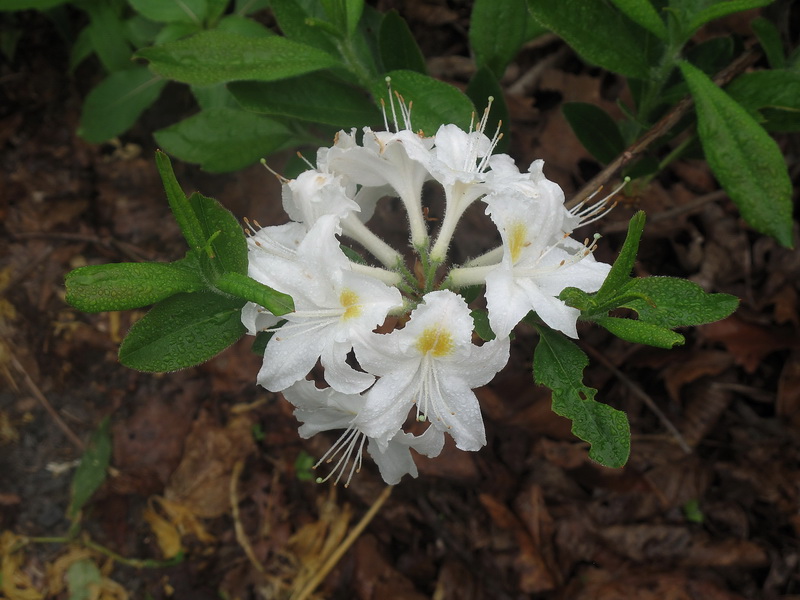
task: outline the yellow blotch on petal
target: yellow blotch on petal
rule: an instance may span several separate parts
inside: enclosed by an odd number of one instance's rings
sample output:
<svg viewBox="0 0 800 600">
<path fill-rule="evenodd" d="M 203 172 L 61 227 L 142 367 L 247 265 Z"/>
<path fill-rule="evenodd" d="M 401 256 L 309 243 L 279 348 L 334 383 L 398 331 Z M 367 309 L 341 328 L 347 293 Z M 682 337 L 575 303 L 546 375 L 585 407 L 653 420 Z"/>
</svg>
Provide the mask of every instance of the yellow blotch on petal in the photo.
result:
<svg viewBox="0 0 800 600">
<path fill-rule="evenodd" d="M 430 353 L 437 358 L 446 356 L 452 353 L 454 349 L 454 345 L 452 337 L 448 331 L 435 327 L 429 327 L 417 338 L 416 348 L 423 354 Z"/>
<path fill-rule="evenodd" d="M 529 245 L 527 239 L 527 228 L 524 223 L 517 221 L 512 224 L 507 230 L 509 250 L 512 262 L 513 264 L 518 260 L 523 248 Z"/>
<path fill-rule="evenodd" d="M 358 317 L 361 313 L 361 308 L 359 296 L 353 291 L 345 287 L 341 293 L 339 298 L 341 306 L 346 309 L 341 319 L 346 320 Z"/>
</svg>

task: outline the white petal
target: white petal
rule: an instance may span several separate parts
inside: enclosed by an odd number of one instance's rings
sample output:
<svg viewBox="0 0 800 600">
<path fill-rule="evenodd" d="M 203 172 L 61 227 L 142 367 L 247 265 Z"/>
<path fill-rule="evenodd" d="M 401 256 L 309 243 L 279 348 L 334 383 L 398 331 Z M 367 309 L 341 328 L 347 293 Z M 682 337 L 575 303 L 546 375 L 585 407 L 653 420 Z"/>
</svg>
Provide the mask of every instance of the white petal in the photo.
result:
<svg viewBox="0 0 800 600">
<path fill-rule="evenodd" d="M 490 325 L 495 334 L 500 338 L 506 338 L 514 327 L 523 319 L 532 308 L 530 299 L 518 285 L 512 271 L 508 265 L 500 264 L 486 276 L 486 290 L 485 294 Z"/>
<path fill-rule="evenodd" d="M 263 363 L 256 381 L 271 392 L 281 391 L 305 377 L 315 365 L 326 343 L 330 343 L 326 336 L 320 335 L 319 331 L 313 328 L 313 323 L 306 327 L 282 328 L 275 333 L 268 343 L 265 351 Z"/>
<path fill-rule="evenodd" d="M 298 431 L 302 438 L 308 438 L 320 432 L 335 429 L 344 429 L 350 426 L 363 403 L 363 397 L 355 395 L 347 396 L 336 392 L 330 388 L 319 390 L 312 381 L 300 380 L 282 392 L 284 397 L 297 408 L 293 414 L 302 424 Z"/>
<path fill-rule="evenodd" d="M 405 360 L 394 371 L 381 377 L 366 393 L 366 403 L 359 416 L 359 423 L 362 430 L 369 437 L 373 438 L 384 447 L 387 442 L 402 426 L 408 416 L 409 411 L 413 405 L 414 395 L 417 385 L 416 378 L 417 372 L 416 365 L 411 361 Z"/>
<path fill-rule="evenodd" d="M 439 377 L 439 385 L 431 401 L 437 407 L 433 414 L 427 415 L 433 426 L 442 431 L 450 434 L 455 441 L 458 448 L 467 451 L 476 451 L 486 444 L 485 432 L 482 416 L 477 398 L 466 382 L 460 376 L 454 376 L 449 373 L 442 373 Z"/>
<path fill-rule="evenodd" d="M 529 302 L 531 310 L 535 310 L 540 318 L 550 327 L 564 333 L 571 338 L 578 339 L 576 324 L 577 319 L 580 314 L 579 310 L 568 306 L 562 301 L 555 297 L 543 294 L 532 279 L 518 279 L 518 286 L 524 289 Z"/>
<path fill-rule="evenodd" d="M 357 371 L 347 364 L 346 360 L 352 344 L 340 342 L 334 342 L 323 349 L 321 355 L 321 363 L 325 370 L 325 381 L 334 389 L 345 394 L 356 394 L 365 390 L 375 381 L 375 377 L 367 373 Z"/>
<path fill-rule="evenodd" d="M 265 309 L 252 302 L 248 302 L 243 307 L 241 313 L 241 320 L 249 335 L 254 335 L 277 324 L 280 320 Z"/>
<path fill-rule="evenodd" d="M 418 471 L 410 452 L 409 445 L 395 441 L 398 436 L 414 436 L 400 432 L 383 449 L 375 440 L 370 439 L 367 450 L 377 465 L 384 481 L 389 485 L 396 485 L 404 475 L 409 474 L 416 479 Z"/>
</svg>

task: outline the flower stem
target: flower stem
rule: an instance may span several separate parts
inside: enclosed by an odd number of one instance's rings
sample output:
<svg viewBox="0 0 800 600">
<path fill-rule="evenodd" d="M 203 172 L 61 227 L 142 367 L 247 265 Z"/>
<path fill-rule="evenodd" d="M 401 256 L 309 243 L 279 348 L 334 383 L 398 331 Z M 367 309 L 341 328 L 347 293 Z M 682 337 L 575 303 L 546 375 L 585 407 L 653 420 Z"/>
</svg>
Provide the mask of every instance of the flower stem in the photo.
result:
<svg viewBox="0 0 800 600">
<path fill-rule="evenodd" d="M 495 269 L 496 265 L 485 265 L 481 266 L 455 268 L 450 271 L 448 278 L 454 287 L 458 288 L 473 285 L 478 285 L 485 284 L 486 279 L 486 275 Z"/>
<path fill-rule="evenodd" d="M 360 244 L 388 268 L 394 268 L 398 262 L 402 262 L 402 256 L 398 252 L 370 230 L 360 221 L 356 215 L 351 213 L 341 222 L 343 233 Z"/>
<path fill-rule="evenodd" d="M 401 274 L 396 272 L 390 271 L 377 267 L 351 262 L 351 267 L 353 272 L 365 274 L 375 278 L 391 286 L 397 286 L 402 280 Z"/>
</svg>

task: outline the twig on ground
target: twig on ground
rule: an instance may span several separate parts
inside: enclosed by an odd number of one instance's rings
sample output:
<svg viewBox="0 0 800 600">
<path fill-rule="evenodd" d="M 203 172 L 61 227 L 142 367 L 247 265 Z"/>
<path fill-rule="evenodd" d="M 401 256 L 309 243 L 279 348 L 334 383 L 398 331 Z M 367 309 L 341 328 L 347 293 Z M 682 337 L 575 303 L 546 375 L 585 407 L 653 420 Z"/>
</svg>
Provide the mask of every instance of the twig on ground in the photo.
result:
<svg viewBox="0 0 800 600">
<path fill-rule="evenodd" d="M 380 509 L 389 497 L 393 488 L 391 485 L 387 485 L 375 501 L 356 526 L 355 526 L 336 550 L 325 562 L 316 574 L 296 596 L 293 596 L 293 600 L 305 600 L 310 596 L 347 551 L 358 538 Z"/>
<path fill-rule="evenodd" d="M 26 370 L 13 354 L 8 348 L 9 361 L 20 374 L 34 396 L 39 402 L 70 441 L 82 452 L 85 448 L 85 444 L 69 427 L 63 420 L 44 395 L 32 379 Z"/>
<path fill-rule="evenodd" d="M 244 460 L 238 460 L 235 464 L 232 471 L 230 482 L 230 500 L 235 531 L 237 541 L 243 549 L 250 562 L 259 572 L 264 573 L 264 568 L 258 560 L 246 534 L 240 518 L 238 492 L 238 482 L 244 466 Z"/>
<path fill-rule="evenodd" d="M 646 406 L 654 413 L 664 426 L 672 435 L 682 450 L 687 454 L 692 454 L 692 449 L 679 431 L 662 411 L 658 407 L 650 396 L 640 387 L 633 381 L 625 375 L 615 366 L 600 352 L 588 344 L 583 344 L 582 347 L 624 384 L 625 384 L 634 395 L 645 403 Z"/>
</svg>

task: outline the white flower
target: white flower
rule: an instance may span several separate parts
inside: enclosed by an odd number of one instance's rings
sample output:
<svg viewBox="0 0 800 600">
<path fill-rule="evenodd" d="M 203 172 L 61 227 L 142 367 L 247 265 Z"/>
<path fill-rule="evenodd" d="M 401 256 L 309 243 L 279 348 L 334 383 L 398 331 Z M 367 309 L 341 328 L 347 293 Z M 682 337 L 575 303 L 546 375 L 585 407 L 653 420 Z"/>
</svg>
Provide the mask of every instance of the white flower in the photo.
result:
<svg viewBox="0 0 800 600">
<path fill-rule="evenodd" d="M 406 128 L 395 133 L 389 131 L 377 132 L 365 127 L 362 147 L 355 144 L 352 137 L 340 131 L 337 137 L 337 143 L 321 156 L 324 166 L 332 172 L 343 175 L 351 181 L 367 188 L 373 188 L 385 191 L 388 185 L 402 201 L 408 214 L 413 246 L 421 247 L 427 243 L 427 231 L 424 221 L 421 202 L 422 185 L 431 177 L 424 165 L 410 155 L 427 156 L 433 143 L 433 139 L 423 138 Z M 370 217 L 375 206 L 367 204 L 365 208 Z M 347 139 L 340 144 L 339 139 Z"/>
<path fill-rule="evenodd" d="M 417 436 L 398 430 L 382 448 L 362 430 L 362 420 L 360 414 L 365 402 L 365 396 L 357 394 L 343 394 L 331 388 L 317 389 L 312 381 L 301 380 L 285 390 L 282 395 L 297 408 L 293 414 L 302 424 L 299 430 L 301 437 L 308 438 L 320 432 L 335 429 L 346 430 L 315 466 L 325 462 L 331 462 L 338 456 L 338 461 L 326 479 L 335 475 L 338 484 L 350 464 L 345 486 L 349 484 L 352 475 L 360 470 L 362 453 L 365 442 L 369 453 L 375 461 L 385 482 L 391 485 L 398 483 L 404 474 L 409 474 L 417 478 L 418 472 L 410 452 L 410 447 L 422 454 L 433 457 L 441 452 L 444 441 L 443 434 L 431 426 L 424 434 Z"/>
<path fill-rule="evenodd" d="M 266 347 L 263 364 L 258 376 L 258 382 L 271 391 L 280 391 L 302 378 L 321 360 L 328 383 L 336 389 L 348 393 L 357 393 L 367 388 L 374 381 L 374 376 L 352 369 L 346 362 L 354 336 L 368 333 L 384 321 L 388 311 L 402 306 L 402 298 L 398 290 L 367 274 L 355 271 L 341 250 L 334 233 L 338 219 L 332 215 L 321 216 L 303 239 L 293 256 L 279 256 L 269 253 L 251 255 L 251 276 L 275 289 L 292 296 L 296 311 L 282 316 L 288 323 L 276 331 Z"/>
<path fill-rule="evenodd" d="M 352 212 L 361 210 L 359 206 L 351 197 L 340 178 L 334 175 L 316 170 L 309 170 L 302 173 L 295 179 L 289 180 L 284 182 L 282 193 L 283 205 L 285 211 L 293 221 L 303 223 L 309 231 L 320 217 L 326 215 L 333 215 L 342 219 Z"/>
<path fill-rule="evenodd" d="M 610 265 L 597 262 L 592 255 L 593 245 L 583 245 L 568 237 L 562 231 L 565 214 L 562 203 L 563 195 L 554 191 L 552 181 L 550 186 L 541 186 L 537 197 L 514 190 L 507 194 L 494 194 L 486 198 L 487 212 L 500 231 L 503 242 L 503 257 L 499 265 L 485 268 L 486 296 L 490 325 L 497 336 L 505 336 L 529 311 L 534 310 L 547 325 L 577 339 L 576 321 L 581 312 L 567 305 L 557 297 L 565 287 L 575 287 L 587 292 L 597 291 L 610 270 Z"/>
<path fill-rule="evenodd" d="M 499 132 L 492 140 L 484 134 L 488 113 L 487 109 L 476 130 L 467 132 L 452 124 L 442 125 L 434 137 L 434 148 L 428 152 L 422 152 L 416 148 L 408 147 L 409 156 L 423 164 L 435 180 L 441 184 L 445 193 L 445 215 L 435 243 L 431 251 L 431 256 L 438 261 L 443 261 L 457 223 L 470 204 L 490 190 L 485 184 L 490 156 L 499 138 Z"/>
<path fill-rule="evenodd" d="M 425 417 L 438 429 L 451 434 L 460 449 L 476 450 L 486 444 L 484 427 L 479 405 L 472 388 L 486 384 L 508 362 L 509 338 L 497 339 L 478 347 L 471 343 L 473 322 L 469 309 L 463 299 L 452 292 L 444 290 L 426 293 L 423 303 L 414 310 L 404 329 L 384 335 L 363 336 L 353 344 L 361 367 L 381 377 L 367 393 L 367 402 L 361 414 L 362 430 L 384 447 L 400 428 L 415 402 L 418 417 Z"/>
</svg>

